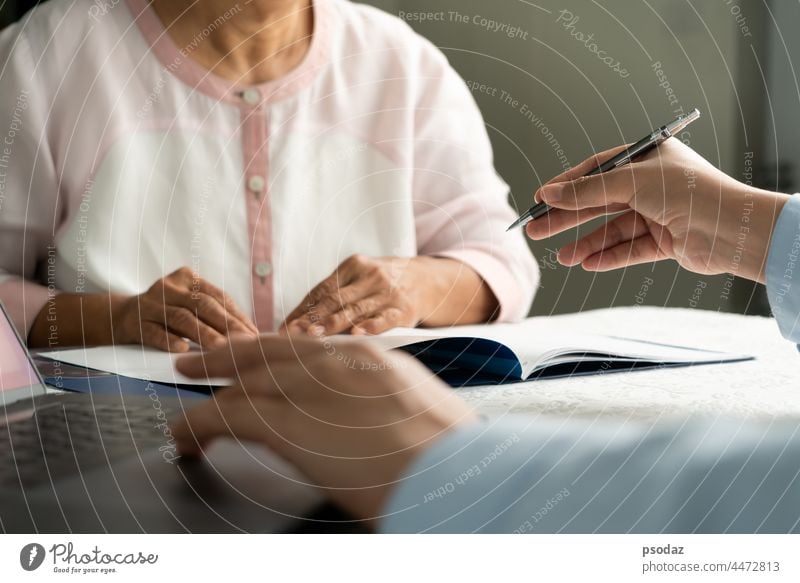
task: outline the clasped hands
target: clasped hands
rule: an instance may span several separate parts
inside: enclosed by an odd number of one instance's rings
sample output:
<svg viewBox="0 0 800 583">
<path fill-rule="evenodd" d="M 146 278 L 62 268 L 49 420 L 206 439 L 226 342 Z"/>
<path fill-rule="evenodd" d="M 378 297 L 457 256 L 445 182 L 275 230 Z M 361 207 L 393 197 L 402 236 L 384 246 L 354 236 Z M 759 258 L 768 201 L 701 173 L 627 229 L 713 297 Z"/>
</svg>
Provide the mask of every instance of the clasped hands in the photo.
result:
<svg viewBox="0 0 800 583">
<path fill-rule="evenodd" d="M 355 335 L 376 334 L 395 327 L 424 325 L 435 326 L 488 321 L 497 309 L 497 302 L 489 288 L 476 272 L 461 262 L 446 258 L 420 256 L 411 258 L 397 257 L 371 257 L 355 255 L 346 260 L 329 276 L 312 289 L 280 326 L 279 333 L 319 336 L 346 333 Z M 114 343 L 137 343 L 175 352 L 187 352 L 190 340 L 205 349 L 217 347 L 232 339 L 258 336 L 258 330 L 230 296 L 187 268 L 181 268 L 154 283 L 145 293 L 135 296 L 112 298 L 111 320 Z"/>
</svg>

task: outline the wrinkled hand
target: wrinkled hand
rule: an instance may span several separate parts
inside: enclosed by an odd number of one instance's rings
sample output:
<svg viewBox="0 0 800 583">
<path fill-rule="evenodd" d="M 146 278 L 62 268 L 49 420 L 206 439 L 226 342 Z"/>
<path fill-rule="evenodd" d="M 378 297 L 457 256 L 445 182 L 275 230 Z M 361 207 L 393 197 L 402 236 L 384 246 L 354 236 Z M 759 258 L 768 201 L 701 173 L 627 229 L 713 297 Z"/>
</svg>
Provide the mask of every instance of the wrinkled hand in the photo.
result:
<svg viewBox="0 0 800 583">
<path fill-rule="evenodd" d="M 705 275 L 734 271 L 739 275 L 763 282 L 763 270 L 770 236 L 776 219 L 786 197 L 742 184 L 723 173 L 677 139 L 669 139 L 643 158 L 613 171 L 589 177 L 582 176 L 597 165 L 620 152 L 624 146 L 600 154 L 548 182 L 534 196 L 554 208 L 548 214 L 528 224 L 525 231 L 535 240 L 546 238 L 603 215 L 623 213 L 591 233 L 563 247 L 558 254 L 559 261 L 566 266 L 579 265 L 588 270 L 602 271 L 665 259 L 673 259 L 686 269 Z M 747 242 L 741 246 L 742 236 Z"/>
<path fill-rule="evenodd" d="M 228 337 L 240 335 L 252 337 L 258 334 L 257 328 L 241 311 L 229 296 L 208 282 L 198 277 L 191 269 L 184 267 L 155 282 L 145 293 L 120 300 L 112 311 L 113 338 L 115 343 L 136 343 L 176 352 L 183 352 L 189 349 L 188 339 L 206 348 L 225 344 Z"/>
<path fill-rule="evenodd" d="M 395 257 L 374 258 L 361 255 L 354 255 L 343 262 L 334 273 L 317 285 L 286 318 L 280 329 L 282 333 L 322 336 L 349 332 L 354 335 L 379 333 L 394 327 L 403 326 L 413 327 L 419 324 L 430 310 L 427 296 L 431 289 L 425 276 L 432 277 L 427 269 L 436 259 L 420 257 L 411 258 Z"/>
<path fill-rule="evenodd" d="M 386 353 L 360 343 L 332 343 L 296 337 L 264 336 L 257 340 L 237 341 L 210 354 L 185 356 L 178 361 L 178 370 L 191 377 L 218 376 L 239 379 L 235 386 L 216 392 L 215 397 L 190 411 L 172 430 L 182 454 L 195 454 L 208 442 L 222 435 L 262 443 L 289 461 L 316 483 L 329 491 L 330 497 L 358 518 L 377 519 L 392 489 L 413 459 L 440 437 L 457 426 L 476 420 L 470 408 L 428 370 L 408 355 L 397 352 Z"/>
</svg>

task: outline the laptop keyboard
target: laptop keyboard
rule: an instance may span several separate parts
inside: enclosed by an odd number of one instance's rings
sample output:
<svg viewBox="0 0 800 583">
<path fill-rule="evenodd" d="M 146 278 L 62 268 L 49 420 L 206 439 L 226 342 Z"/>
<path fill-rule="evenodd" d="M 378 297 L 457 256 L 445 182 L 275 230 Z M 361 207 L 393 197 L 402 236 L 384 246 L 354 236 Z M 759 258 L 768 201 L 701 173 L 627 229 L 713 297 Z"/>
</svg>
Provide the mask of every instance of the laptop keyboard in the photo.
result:
<svg viewBox="0 0 800 583">
<path fill-rule="evenodd" d="M 133 455 L 142 450 L 169 447 L 173 444 L 170 433 L 166 435 L 155 410 L 149 400 L 133 405 L 92 403 L 83 399 L 79 402 L 66 402 L 48 406 L 43 403 L 32 417 L 14 422 L 0 428 L 0 488 L 28 486 L 71 475 Z M 167 417 L 171 411 L 163 410 Z"/>
</svg>

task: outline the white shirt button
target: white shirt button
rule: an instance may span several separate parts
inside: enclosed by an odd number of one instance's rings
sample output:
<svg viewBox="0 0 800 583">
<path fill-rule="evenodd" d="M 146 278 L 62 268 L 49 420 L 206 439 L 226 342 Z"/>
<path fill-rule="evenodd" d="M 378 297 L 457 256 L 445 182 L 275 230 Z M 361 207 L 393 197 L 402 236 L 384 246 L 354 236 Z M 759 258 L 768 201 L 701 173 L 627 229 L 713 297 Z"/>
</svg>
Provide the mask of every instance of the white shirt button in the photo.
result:
<svg viewBox="0 0 800 583">
<path fill-rule="evenodd" d="M 261 93 L 257 89 L 253 88 L 249 88 L 243 92 L 242 97 L 245 102 L 250 105 L 256 105 L 260 103 L 262 99 Z"/>
<path fill-rule="evenodd" d="M 272 273 L 272 266 L 269 262 L 263 261 L 265 262 L 260 262 L 256 263 L 255 268 L 255 272 L 258 277 L 262 278 L 266 277 Z"/>
<path fill-rule="evenodd" d="M 254 175 L 249 178 L 248 183 L 248 188 L 252 191 L 256 193 L 260 193 L 264 191 L 265 185 L 265 180 L 263 176 L 259 175 Z"/>
</svg>

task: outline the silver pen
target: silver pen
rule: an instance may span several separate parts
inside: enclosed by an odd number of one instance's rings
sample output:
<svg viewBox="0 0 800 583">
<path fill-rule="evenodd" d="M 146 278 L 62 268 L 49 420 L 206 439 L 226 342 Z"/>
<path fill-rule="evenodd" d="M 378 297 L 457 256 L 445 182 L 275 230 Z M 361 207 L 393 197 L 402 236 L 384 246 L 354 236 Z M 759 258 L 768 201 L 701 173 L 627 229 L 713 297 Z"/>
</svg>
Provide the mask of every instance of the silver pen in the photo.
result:
<svg viewBox="0 0 800 583">
<path fill-rule="evenodd" d="M 590 176 L 612 170 L 628 163 L 634 158 L 644 154 L 679 132 L 691 123 L 700 117 L 700 112 L 696 108 L 690 112 L 682 115 L 671 122 L 655 130 L 622 152 L 590 171 L 583 176 Z M 546 203 L 538 203 L 530 208 L 508 227 L 507 231 L 536 219 L 549 212 L 550 208 Z"/>
</svg>

